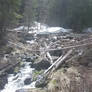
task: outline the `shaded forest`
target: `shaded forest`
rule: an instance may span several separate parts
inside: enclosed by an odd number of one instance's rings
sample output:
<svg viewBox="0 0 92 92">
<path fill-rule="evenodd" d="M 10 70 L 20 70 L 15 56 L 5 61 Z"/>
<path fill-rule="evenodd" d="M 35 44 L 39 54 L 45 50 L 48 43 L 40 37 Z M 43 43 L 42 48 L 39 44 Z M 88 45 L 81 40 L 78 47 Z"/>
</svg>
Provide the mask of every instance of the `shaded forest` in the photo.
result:
<svg viewBox="0 0 92 92">
<path fill-rule="evenodd" d="M 5 30 L 10 27 L 12 27 L 19 24 L 20 23 L 28 25 L 33 22 L 33 21 L 37 21 L 49 24 L 50 25 L 72 28 L 72 29 L 76 29 L 80 30 L 89 27 L 91 27 L 92 23 L 91 19 L 92 15 L 92 11 L 91 13 L 92 7 L 92 1 L 90 0 L 56 0 L 38 0 L 15 0 L 17 1 L 11 0 L 0 0 L 0 30 Z M 28 23 L 29 21 L 30 23 Z"/>
</svg>

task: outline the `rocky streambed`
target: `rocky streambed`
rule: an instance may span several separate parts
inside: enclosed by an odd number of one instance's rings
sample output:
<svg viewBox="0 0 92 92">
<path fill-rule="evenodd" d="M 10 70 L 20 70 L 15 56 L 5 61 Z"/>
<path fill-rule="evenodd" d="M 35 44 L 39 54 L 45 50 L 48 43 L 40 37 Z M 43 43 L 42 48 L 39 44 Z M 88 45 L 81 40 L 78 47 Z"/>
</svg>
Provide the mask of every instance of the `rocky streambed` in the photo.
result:
<svg viewBox="0 0 92 92">
<path fill-rule="evenodd" d="M 42 61 L 37 63 L 38 62 L 34 63 L 36 60 L 38 58 L 34 55 L 28 55 L 30 56 L 22 54 L 20 57 L 21 59 L 20 58 L 21 62 L 19 64 L 14 67 L 11 68 L 7 71 L 6 71 L 4 75 L 2 75 L 1 79 L 2 77 L 3 81 L 1 85 L 0 83 L 1 90 L 0 92 L 25 92 L 22 90 L 26 89 L 25 90 L 29 88 L 35 88 L 36 79 L 37 80 L 38 80 L 43 76 L 39 76 L 42 74 L 44 70 L 48 68 L 50 65 L 50 64 L 46 62 L 45 64 L 43 60 Z M 36 85 L 39 86 L 39 84 Z"/>
</svg>

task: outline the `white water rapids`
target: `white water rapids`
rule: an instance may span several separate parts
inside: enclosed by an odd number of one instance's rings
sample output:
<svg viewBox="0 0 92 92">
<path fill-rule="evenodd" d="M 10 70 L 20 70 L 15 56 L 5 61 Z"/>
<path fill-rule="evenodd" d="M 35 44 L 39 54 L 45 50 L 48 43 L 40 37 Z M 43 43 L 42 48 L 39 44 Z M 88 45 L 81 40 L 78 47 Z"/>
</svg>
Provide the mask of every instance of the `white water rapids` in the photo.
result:
<svg viewBox="0 0 92 92">
<path fill-rule="evenodd" d="M 16 92 L 16 90 L 21 89 L 34 88 L 35 88 L 35 82 L 34 82 L 29 85 L 24 85 L 24 80 L 27 78 L 31 78 L 32 77 L 32 73 L 34 69 L 30 68 L 30 62 L 25 62 L 24 64 L 25 66 L 21 68 L 20 67 L 19 73 L 15 74 L 17 75 L 11 74 L 9 74 L 8 77 L 8 82 L 5 86 L 3 90 L 0 92 Z"/>
</svg>

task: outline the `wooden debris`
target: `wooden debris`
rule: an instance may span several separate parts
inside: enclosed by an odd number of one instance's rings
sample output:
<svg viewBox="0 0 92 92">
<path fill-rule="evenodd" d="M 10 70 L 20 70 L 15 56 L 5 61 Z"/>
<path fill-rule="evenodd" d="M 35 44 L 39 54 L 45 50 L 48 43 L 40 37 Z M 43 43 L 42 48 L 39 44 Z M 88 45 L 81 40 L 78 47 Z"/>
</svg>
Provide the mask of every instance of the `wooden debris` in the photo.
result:
<svg viewBox="0 0 92 92">
<path fill-rule="evenodd" d="M 64 48 L 60 47 L 62 48 L 49 49 L 43 49 L 45 50 L 41 49 L 43 50 L 34 50 L 27 48 L 23 47 L 19 45 L 9 41 L 10 44 L 18 47 L 23 49 L 28 50 L 32 52 L 38 52 L 45 51 L 45 52 L 58 50 L 63 50 L 75 48 L 81 47 L 85 46 L 92 45 L 92 42 L 88 41 L 90 42 L 82 44 L 72 46 L 62 47 Z"/>
<path fill-rule="evenodd" d="M 49 59 L 51 64 L 53 64 L 53 60 L 49 52 L 47 51 L 46 54 Z M 46 43 L 45 41 L 44 44 L 47 50 L 48 48 L 49 48 Z"/>
<path fill-rule="evenodd" d="M 9 44 L 12 45 L 16 46 L 16 47 L 24 49 L 26 51 L 30 51 L 32 53 L 37 53 L 35 54 L 39 53 L 39 57 L 42 59 L 45 59 L 49 61 L 51 65 L 44 73 L 45 74 L 49 72 L 53 67 L 56 69 L 61 65 L 62 65 L 62 64 L 64 61 L 67 62 L 73 59 L 78 56 L 79 56 L 77 52 L 77 54 L 74 52 L 73 52 L 73 48 L 77 50 L 80 50 L 80 48 L 89 47 L 87 46 L 92 45 L 92 36 L 86 36 L 84 39 L 84 36 L 78 35 L 78 37 L 69 35 L 67 36 L 62 37 L 64 36 L 57 36 L 57 37 L 56 41 L 53 37 L 48 38 L 50 37 L 44 38 L 46 37 L 41 38 L 41 37 L 36 39 L 35 42 L 36 45 L 36 42 L 38 47 L 36 48 L 34 47 L 36 46 L 31 44 L 29 47 L 25 46 L 20 45 L 22 44 L 17 44 L 9 41 Z M 58 59 L 53 59 L 53 56 L 55 56 L 50 53 L 53 51 L 61 51 L 61 49 L 63 53 L 59 52 L 62 54 L 58 55 Z M 74 53 L 74 56 L 71 55 L 71 57 L 70 54 L 73 53 Z M 33 45 L 34 48 L 32 48 Z M 68 57 L 69 56 L 70 56 L 69 59 Z M 68 58 L 68 60 L 66 60 L 67 58 Z M 69 50 L 68 52 L 66 51 Z"/>
<path fill-rule="evenodd" d="M 71 54 L 73 50 L 71 50 L 73 49 L 69 50 L 65 56 L 60 56 L 48 69 L 43 73 L 45 74 L 49 72 L 49 70 L 51 70 L 54 66 L 56 70 L 56 68 L 58 68 L 61 63 Z"/>
<path fill-rule="evenodd" d="M 57 63 L 55 66 L 55 69 L 57 69 L 63 62 L 73 51 L 72 49 L 68 51 L 66 55 L 62 57 L 62 59 L 58 62 Z"/>
</svg>

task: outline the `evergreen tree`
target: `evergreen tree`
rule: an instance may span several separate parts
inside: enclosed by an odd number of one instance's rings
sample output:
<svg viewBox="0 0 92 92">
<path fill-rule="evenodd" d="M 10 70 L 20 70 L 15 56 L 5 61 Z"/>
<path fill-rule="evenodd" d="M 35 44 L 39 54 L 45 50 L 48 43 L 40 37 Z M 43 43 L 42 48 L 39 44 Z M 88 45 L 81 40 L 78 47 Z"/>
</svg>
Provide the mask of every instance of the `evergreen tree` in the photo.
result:
<svg viewBox="0 0 92 92">
<path fill-rule="evenodd" d="M 7 30 L 7 28 L 12 26 L 13 25 L 17 23 L 15 22 L 19 21 L 17 20 L 21 18 L 19 10 L 19 7 L 21 3 L 21 0 L 0 0 L 0 46 L 4 44 L 6 44 L 7 37 L 6 39 L 7 32 L 6 28 Z"/>
<path fill-rule="evenodd" d="M 49 17 L 48 21 L 49 19 L 48 23 L 53 25 L 60 26 L 67 28 L 71 28 L 78 31 L 82 30 L 88 27 L 91 27 L 92 25 L 92 11 L 91 13 L 92 7 L 92 0 L 51 0 L 51 4 L 52 3 L 50 8 L 49 10 L 50 14 Z"/>
<path fill-rule="evenodd" d="M 27 27 L 28 25 L 28 28 L 33 25 L 34 21 L 40 22 L 41 23 L 45 23 L 48 15 L 48 0 L 26 0 L 24 12 L 24 22 Z"/>
<path fill-rule="evenodd" d="M 0 0 L 0 30 L 7 29 L 5 28 L 11 25 L 9 24 L 13 24 L 17 21 L 14 21 L 21 17 L 19 14 L 19 12 L 20 0 Z"/>
</svg>

